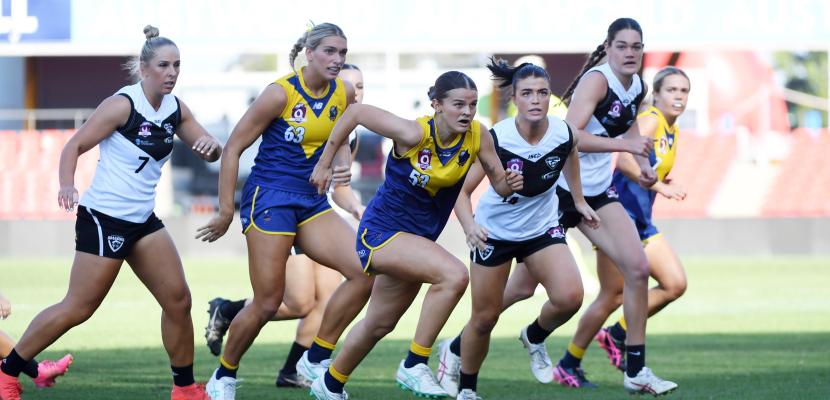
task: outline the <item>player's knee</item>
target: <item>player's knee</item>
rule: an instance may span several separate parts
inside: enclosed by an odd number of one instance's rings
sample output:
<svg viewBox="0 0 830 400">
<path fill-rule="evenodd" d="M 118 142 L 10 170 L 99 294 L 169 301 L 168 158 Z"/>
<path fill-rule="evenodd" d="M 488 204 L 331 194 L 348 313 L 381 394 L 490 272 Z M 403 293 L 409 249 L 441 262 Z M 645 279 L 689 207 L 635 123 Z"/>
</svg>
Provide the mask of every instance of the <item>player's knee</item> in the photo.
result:
<svg viewBox="0 0 830 400">
<path fill-rule="evenodd" d="M 291 316 L 298 317 L 302 317 L 310 313 L 314 309 L 316 302 L 313 296 L 308 296 L 310 297 L 304 298 L 297 302 L 292 304 L 286 303 L 288 307 L 288 312 Z"/>
<path fill-rule="evenodd" d="M 192 307 L 192 299 L 190 291 L 185 287 L 173 295 L 172 298 L 162 305 L 163 311 L 167 314 L 182 316 L 189 315 Z"/>
<path fill-rule="evenodd" d="M 64 321 L 65 324 L 72 326 L 78 325 L 84 322 L 90 318 L 98 308 L 98 304 L 78 304 L 70 302 L 62 302 L 63 309 L 60 315 Z"/>
<path fill-rule="evenodd" d="M 500 313 L 496 310 L 492 311 L 487 311 L 474 313 L 471 318 L 471 326 L 477 333 L 482 334 L 489 334 L 493 330 L 497 323 L 499 318 Z"/>
<path fill-rule="evenodd" d="M 253 309 L 261 320 L 266 321 L 270 320 L 274 315 L 276 315 L 282 302 L 282 299 L 275 296 L 268 296 L 270 297 L 260 298 L 254 297 L 254 300 L 251 304 Z"/>
<path fill-rule="evenodd" d="M 685 292 L 687 288 L 687 282 L 685 278 L 679 280 L 667 282 L 665 286 L 665 290 L 669 301 L 673 301 L 681 297 Z"/>
<path fill-rule="evenodd" d="M 397 322 L 396 320 L 382 320 L 380 321 L 375 321 L 371 323 L 367 323 L 366 327 L 366 331 L 371 337 L 375 342 L 383 338 L 394 330 Z"/>
<path fill-rule="evenodd" d="M 563 312 L 573 314 L 577 312 L 581 306 L 584 298 L 584 291 L 580 284 L 575 286 L 558 292 L 550 300 L 552 305 L 554 305 L 556 309 L 562 310 Z"/>
<path fill-rule="evenodd" d="M 647 260 L 643 254 L 641 257 L 635 257 L 629 260 L 625 263 L 624 276 L 627 284 L 647 285 L 649 277 L 649 269 Z"/>
<path fill-rule="evenodd" d="M 447 289 L 452 291 L 458 295 L 459 297 L 462 296 L 469 284 L 469 274 L 466 268 L 454 268 L 447 271 L 442 283 Z"/>
</svg>

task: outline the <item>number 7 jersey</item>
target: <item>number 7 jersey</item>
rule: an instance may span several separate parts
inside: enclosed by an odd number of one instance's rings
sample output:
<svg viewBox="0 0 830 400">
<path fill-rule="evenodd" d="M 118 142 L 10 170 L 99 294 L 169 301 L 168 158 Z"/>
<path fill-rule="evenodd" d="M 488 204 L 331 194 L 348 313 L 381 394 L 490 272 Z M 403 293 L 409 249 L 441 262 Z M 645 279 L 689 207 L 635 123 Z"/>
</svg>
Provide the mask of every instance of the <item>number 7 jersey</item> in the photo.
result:
<svg viewBox="0 0 830 400">
<path fill-rule="evenodd" d="M 169 160 L 173 145 L 173 137 L 181 121 L 180 109 L 178 99 L 172 94 L 165 95 L 158 110 L 154 109 L 146 98 L 140 82 L 123 88 L 115 94 L 127 97 L 131 106 L 130 115 L 126 123 L 99 143 L 100 156 L 92 184 L 84 194 L 79 204 L 112 217 L 135 223 L 145 223 L 153 211 L 155 203 L 155 188 L 160 179 L 162 166 Z"/>
<path fill-rule="evenodd" d="M 312 97 L 311 92 L 305 84 L 302 71 L 286 75 L 273 83 L 283 88 L 286 94 L 286 104 L 280 115 L 270 123 L 262 134 L 262 140 L 248 182 L 252 184 L 295 193 L 308 194 L 316 194 L 317 190 L 308 180 L 323 150 L 337 119 L 341 116 L 347 105 L 345 86 L 340 77 L 329 81 L 323 96 L 318 98 Z"/>
</svg>

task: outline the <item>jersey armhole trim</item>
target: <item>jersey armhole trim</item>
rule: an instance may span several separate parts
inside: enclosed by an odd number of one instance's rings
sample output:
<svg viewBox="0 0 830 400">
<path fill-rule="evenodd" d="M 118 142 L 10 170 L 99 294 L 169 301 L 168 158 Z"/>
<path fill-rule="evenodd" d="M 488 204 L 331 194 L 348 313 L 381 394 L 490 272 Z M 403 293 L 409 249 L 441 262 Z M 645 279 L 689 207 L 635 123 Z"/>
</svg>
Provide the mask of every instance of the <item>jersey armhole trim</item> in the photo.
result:
<svg viewBox="0 0 830 400">
<path fill-rule="evenodd" d="M 130 105 L 130 113 L 126 121 L 123 125 L 116 127 L 116 131 L 123 133 L 124 129 L 130 126 L 134 120 L 136 111 L 135 110 L 135 105 L 131 97 L 126 93 L 121 93 L 116 94 L 125 97 L 129 101 Z"/>
</svg>

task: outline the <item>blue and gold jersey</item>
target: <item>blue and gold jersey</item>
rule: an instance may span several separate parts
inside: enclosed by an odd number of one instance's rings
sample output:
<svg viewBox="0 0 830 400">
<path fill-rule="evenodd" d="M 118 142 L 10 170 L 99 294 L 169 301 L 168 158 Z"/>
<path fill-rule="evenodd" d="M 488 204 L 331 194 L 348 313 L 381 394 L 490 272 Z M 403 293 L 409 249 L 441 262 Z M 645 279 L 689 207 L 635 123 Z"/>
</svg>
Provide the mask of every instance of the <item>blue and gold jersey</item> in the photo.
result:
<svg viewBox="0 0 830 400">
<path fill-rule="evenodd" d="M 347 98 L 344 82 L 339 78 L 329 81 L 325 95 L 319 98 L 312 97 L 303 79 L 302 70 L 298 73 L 292 73 L 277 80 L 274 84 L 281 86 L 286 94 L 286 104 L 279 117 L 272 121 L 262 133 L 262 140 L 248 182 L 261 186 L 297 193 L 316 193 L 316 188 L 309 183 L 311 173 L 322 152 L 336 121 L 343 113 L 347 105 Z"/>
<path fill-rule="evenodd" d="M 637 116 L 639 117 L 650 116 L 657 118 L 658 124 L 654 137 L 653 149 L 649 156 L 650 163 L 655 170 L 659 181 L 663 181 L 672 169 L 675 159 L 676 152 L 677 134 L 678 130 L 676 125 L 669 125 L 661 111 L 653 105 Z"/>
<path fill-rule="evenodd" d="M 480 145 L 480 123 L 473 120 L 470 129 L 456 138 L 455 142 L 445 145 L 440 142 L 432 115 L 417 119 L 423 131 L 423 136 L 421 142 L 402 155 L 395 154 L 394 148 L 390 151 L 387 161 L 385 181 L 370 202 L 364 214 L 361 224 L 387 231 L 402 231 L 422 236 L 435 241 L 445 226 L 470 167 L 476 159 Z"/>
</svg>

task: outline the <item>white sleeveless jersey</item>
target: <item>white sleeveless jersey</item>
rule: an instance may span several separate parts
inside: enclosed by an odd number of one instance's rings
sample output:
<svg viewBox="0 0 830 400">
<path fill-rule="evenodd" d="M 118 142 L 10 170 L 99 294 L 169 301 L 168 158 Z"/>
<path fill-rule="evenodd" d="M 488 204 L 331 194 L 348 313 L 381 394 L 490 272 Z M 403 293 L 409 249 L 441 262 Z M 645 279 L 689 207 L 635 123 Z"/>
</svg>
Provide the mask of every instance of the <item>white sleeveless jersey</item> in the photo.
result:
<svg viewBox="0 0 830 400">
<path fill-rule="evenodd" d="M 565 122 L 555 116 L 548 116 L 548 130 L 538 144 L 532 146 L 523 139 L 515 126 L 515 118 L 509 118 L 499 122 L 491 130 L 499 159 L 506 170 L 511 170 L 523 174 L 524 186 L 522 190 L 508 197 L 500 197 L 491 185 L 481 197 L 476 208 L 475 217 L 476 222 L 488 231 L 488 238 L 507 241 L 521 241 L 531 239 L 546 233 L 549 228 L 558 225 L 559 207 L 555 189 L 557 180 L 573 145 L 572 133 Z"/>
<path fill-rule="evenodd" d="M 155 203 L 155 188 L 160 178 L 162 165 L 170 158 L 173 146 L 173 138 L 181 119 L 178 99 L 172 94 L 164 96 L 158 111 L 154 110 L 146 98 L 140 83 L 122 88 L 115 94 L 124 96 L 130 101 L 131 107 L 130 115 L 125 125 L 120 127 L 100 143 L 100 157 L 92 184 L 84 194 L 79 204 L 96 210 L 109 216 L 135 223 L 144 223 L 153 211 Z"/>
<path fill-rule="evenodd" d="M 582 75 L 582 79 L 594 70 L 603 74 L 607 81 L 607 91 L 604 99 L 599 102 L 585 128 L 587 132 L 598 136 L 615 138 L 625 133 L 636 119 L 639 105 L 644 96 L 642 83 L 639 76 L 635 74 L 631 85 L 627 91 L 614 74 L 609 64 L 605 63 L 594 67 Z M 612 153 L 587 153 L 579 152 L 580 168 L 584 196 L 595 196 L 605 192 L 612 182 Z M 559 185 L 568 190 L 568 186 L 564 179 L 559 179 Z"/>
</svg>

